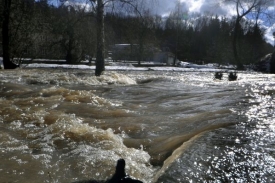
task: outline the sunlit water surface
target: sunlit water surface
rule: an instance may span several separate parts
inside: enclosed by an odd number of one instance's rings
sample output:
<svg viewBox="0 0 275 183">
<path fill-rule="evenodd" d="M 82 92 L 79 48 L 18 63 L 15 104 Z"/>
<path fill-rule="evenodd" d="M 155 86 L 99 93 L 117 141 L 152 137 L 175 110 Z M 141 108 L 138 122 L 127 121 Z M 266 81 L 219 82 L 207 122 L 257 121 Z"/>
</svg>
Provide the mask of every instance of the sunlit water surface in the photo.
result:
<svg viewBox="0 0 275 183">
<path fill-rule="evenodd" d="M 124 158 L 127 164 L 126 171 L 131 177 L 139 179 L 146 183 L 153 182 L 174 183 L 181 182 L 274 182 L 275 162 L 275 129 L 274 114 L 275 76 L 256 73 L 239 73 L 238 81 L 228 82 L 225 76 L 222 81 L 213 79 L 213 73 L 207 72 L 122 71 L 113 72 L 109 71 L 100 77 L 95 77 L 93 71 L 89 70 L 43 69 L 20 69 L 9 71 L 0 71 L 0 168 L 1 182 L 20 182 L 24 183 L 49 182 L 71 182 L 90 179 L 101 180 L 106 180 L 114 173 L 116 162 L 119 158 Z"/>
</svg>

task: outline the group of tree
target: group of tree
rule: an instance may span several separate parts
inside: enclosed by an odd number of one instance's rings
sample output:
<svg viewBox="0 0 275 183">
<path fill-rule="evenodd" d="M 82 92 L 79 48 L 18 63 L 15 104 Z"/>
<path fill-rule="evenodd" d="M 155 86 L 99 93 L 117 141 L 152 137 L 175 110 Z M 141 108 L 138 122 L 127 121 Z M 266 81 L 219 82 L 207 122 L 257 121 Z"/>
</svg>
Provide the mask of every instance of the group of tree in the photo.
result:
<svg viewBox="0 0 275 183">
<path fill-rule="evenodd" d="M 236 8 L 238 12 L 236 16 L 230 18 L 220 17 L 216 15 L 191 15 L 187 12 L 183 12 L 176 10 L 165 18 L 154 14 L 147 8 L 141 6 L 142 2 L 134 0 L 114 0 L 106 2 L 103 0 L 89 0 L 85 3 L 80 3 L 69 1 L 60 0 L 53 4 L 47 0 L 2 0 L 0 3 L 0 10 L 1 35 L 0 40 L 3 52 L 2 53 L 5 68 L 15 68 L 22 60 L 22 58 L 32 58 L 65 59 L 68 64 L 75 64 L 80 62 L 85 56 L 96 57 L 96 70 L 95 74 L 99 76 L 104 70 L 104 58 L 108 55 L 104 48 L 108 49 L 109 45 L 125 43 L 138 45 L 138 62 L 145 60 L 147 49 L 172 52 L 178 60 L 203 60 L 206 62 L 227 63 L 236 64 L 241 67 L 241 65 L 256 62 L 264 55 L 272 51 L 272 46 L 265 41 L 264 36 L 265 31 L 260 25 L 258 21 L 259 16 L 252 20 L 245 19 L 244 17 L 253 10 L 257 9 L 260 14 L 262 4 L 251 4 L 252 8 L 244 11 L 242 1 L 237 0 Z M 260 2 L 260 0 L 252 0 L 256 2 Z"/>
<path fill-rule="evenodd" d="M 24 0 L 20 1 L 12 0 L 4 0 L 0 6 L 3 13 L 0 20 L 2 27 L 2 36 L 0 40 L 2 43 L 2 52 L 5 68 L 12 68 L 9 60 L 18 65 L 22 60 L 22 58 L 44 58 L 65 59 L 68 64 L 80 62 L 81 56 L 84 52 L 90 52 L 95 48 L 94 44 L 95 40 L 94 30 L 95 24 L 89 13 L 85 12 L 82 7 L 74 6 L 64 3 L 59 6 L 50 5 L 47 0 L 42 0 L 38 1 L 32 0 Z"/>
<path fill-rule="evenodd" d="M 223 64 L 239 64 L 237 63 L 246 64 L 254 63 L 257 61 L 264 55 L 272 51 L 272 46 L 265 41 L 264 34 L 265 30 L 259 27 L 259 25 L 252 22 L 243 20 L 239 29 L 238 32 L 237 46 L 238 60 L 235 59 L 233 46 L 234 28 L 234 18 L 230 19 L 226 18 L 221 19 L 216 16 L 203 16 L 196 20 L 195 26 L 193 25 L 183 24 L 179 26 L 168 19 L 163 30 L 158 32 L 165 36 L 162 39 L 162 43 L 170 48 L 177 55 L 180 60 L 202 60 L 206 62 L 213 62 Z"/>
</svg>

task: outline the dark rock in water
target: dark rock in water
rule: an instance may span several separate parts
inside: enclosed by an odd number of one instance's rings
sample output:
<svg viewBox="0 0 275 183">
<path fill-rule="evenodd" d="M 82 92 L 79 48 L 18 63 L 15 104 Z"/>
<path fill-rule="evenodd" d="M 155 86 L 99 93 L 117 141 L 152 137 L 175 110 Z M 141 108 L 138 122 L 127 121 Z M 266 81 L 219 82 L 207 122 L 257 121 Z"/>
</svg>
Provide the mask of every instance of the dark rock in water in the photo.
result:
<svg viewBox="0 0 275 183">
<path fill-rule="evenodd" d="M 232 73 L 234 72 L 230 72 L 228 76 L 228 80 L 230 81 L 234 81 L 237 80 L 237 73 L 236 72 Z"/>
<path fill-rule="evenodd" d="M 214 78 L 217 79 L 222 80 L 223 74 L 222 72 L 215 72 Z"/>
</svg>

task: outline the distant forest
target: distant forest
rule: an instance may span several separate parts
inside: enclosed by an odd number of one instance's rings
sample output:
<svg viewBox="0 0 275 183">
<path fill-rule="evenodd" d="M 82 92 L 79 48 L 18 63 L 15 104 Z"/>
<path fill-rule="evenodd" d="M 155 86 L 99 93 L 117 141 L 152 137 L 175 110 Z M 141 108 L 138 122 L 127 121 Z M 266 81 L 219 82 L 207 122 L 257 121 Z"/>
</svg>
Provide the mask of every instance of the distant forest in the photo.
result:
<svg viewBox="0 0 275 183">
<path fill-rule="evenodd" d="M 116 44 L 139 44 L 141 56 L 147 49 L 154 49 L 160 51 L 173 53 L 179 60 L 188 61 L 203 60 L 205 63 L 212 62 L 223 64 L 234 64 L 235 62 L 232 43 L 233 39 L 233 33 L 236 17 L 228 18 L 222 18 L 215 15 L 178 16 L 180 12 L 172 12 L 168 17 L 164 18 L 158 15 L 155 15 L 148 10 L 144 10 L 139 13 L 135 13 L 111 11 L 106 11 L 104 18 L 105 30 L 105 38 L 106 58 L 109 46 Z M 11 1 L 9 34 L 10 42 L 10 56 L 20 62 L 20 58 L 26 58 L 65 59 L 68 64 L 73 64 L 78 63 L 88 55 L 95 58 L 97 42 L 96 15 L 94 11 L 87 11 L 87 7 L 81 6 L 71 5 L 64 3 L 59 6 L 50 5 L 47 0 L 23 0 L 21 1 Z M 273 51 L 273 47 L 265 41 L 264 36 L 265 31 L 259 24 L 248 20 L 240 19 L 237 40 L 237 48 L 240 62 L 243 64 L 250 64 L 259 61 L 261 57 Z M 3 0 L 0 3 L 0 11 L 3 12 Z M 1 13 L 0 22 L 2 26 L 4 15 Z M 4 41 L 1 34 L 0 42 Z"/>
</svg>

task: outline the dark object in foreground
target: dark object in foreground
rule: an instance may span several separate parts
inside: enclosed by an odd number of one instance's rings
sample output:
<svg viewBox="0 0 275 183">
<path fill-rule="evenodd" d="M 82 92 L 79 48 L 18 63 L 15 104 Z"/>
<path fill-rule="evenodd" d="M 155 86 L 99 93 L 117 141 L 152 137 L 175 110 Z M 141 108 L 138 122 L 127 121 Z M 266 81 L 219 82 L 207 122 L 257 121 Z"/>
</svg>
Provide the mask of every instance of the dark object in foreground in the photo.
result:
<svg viewBox="0 0 275 183">
<path fill-rule="evenodd" d="M 73 182 L 74 183 L 105 183 L 105 181 L 99 181 L 91 179 L 89 180 L 84 180 Z"/>
<path fill-rule="evenodd" d="M 141 181 L 133 179 L 126 175 L 125 170 L 125 160 L 123 159 L 119 159 L 117 162 L 115 174 L 112 177 L 112 178 L 105 182 L 108 183 L 144 183 Z M 89 180 L 85 181 L 79 181 L 74 183 L 102 183 L 105 181 L 98 181 L 100 182 L 93 180 Z"/>
<path fill-rule="evenodd" d="M 236 72 L 232 73 L 234 72 L 230 72 L 228 76 L 228 80 L 230 81 L 234 81 L 237 80 L 237 73 Z"/>
<path fill-rule="evenodd" d="M 108 181 L 106 182 L 109 183 L 142 183 L 141 181 L 133 179 L 127 176 L 125 172 L 125 161 L 124 159 L 120 159 L 117 161 L 116 170 L 116 171 L 112 178 Z"/>
<path fill-rule="evenodd" d="M 217 79 L 222 80 L 223 74 L 222 72 L 215 72 L 215 76 L 214 74 L 215 79 Z"/>
</svg>

